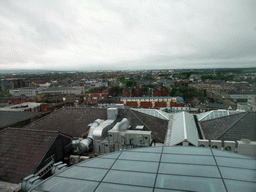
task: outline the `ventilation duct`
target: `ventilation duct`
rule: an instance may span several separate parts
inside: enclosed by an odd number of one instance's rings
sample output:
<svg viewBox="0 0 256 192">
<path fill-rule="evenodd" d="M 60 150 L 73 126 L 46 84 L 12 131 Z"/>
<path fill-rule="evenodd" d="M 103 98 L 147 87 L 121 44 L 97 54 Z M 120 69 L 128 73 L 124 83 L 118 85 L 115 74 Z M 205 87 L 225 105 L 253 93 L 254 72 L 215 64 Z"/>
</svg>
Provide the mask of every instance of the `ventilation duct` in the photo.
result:
<svg viewBox="0 0 256 192">
<path fill-rule="evenodd" d="M 89 132 L 87 138 L 82 140 L 78 142 L 74 142 L 74 144 L 72 143 L 74 148 L 77 148 L 78 146 L 78 153 L 82 154 L 83 153 L 88 152 L 91 147 L 93 140 L 93 133 L 94 129 L 100 125 L 103 121 L 103 120 L 98 119 L 96 120 L 91 124 Z"/>
<path fill-rule="evenodd" d="M 220 140 L 211 140 L 211 145 L 210 143 L 211 147 L 211 148 L 218 149 L 222 149 L 222 141 Z"/>
<path fill-rule="evenodd" d="M 28 176 L 23 179 L 21 186 L 21 191 L 23 192 L 27 192 L 33 188 L 43 180 L 38 176 L 34 176 L 36 175 L 32 174 Z"/>
<path fill-rule="evenodd" d="M 224 150 L 229 151 L 235 152 L 235 150 L 236 142 L 234 141 L 224 141 Z"/>
<path fill-rule="evenodd" d="M 67 164 L 62 162 L 57 162 L 59 163 L 55 163 L 52 168 L 51 172 L 53 175 L 67 168 Z"/>
<path fill-rule="evenodd" d="M 210 145 L 209 140 L 203 140 L 199 139 L 198 142 L 198 147 L 209 147 Z"/>
</svg>

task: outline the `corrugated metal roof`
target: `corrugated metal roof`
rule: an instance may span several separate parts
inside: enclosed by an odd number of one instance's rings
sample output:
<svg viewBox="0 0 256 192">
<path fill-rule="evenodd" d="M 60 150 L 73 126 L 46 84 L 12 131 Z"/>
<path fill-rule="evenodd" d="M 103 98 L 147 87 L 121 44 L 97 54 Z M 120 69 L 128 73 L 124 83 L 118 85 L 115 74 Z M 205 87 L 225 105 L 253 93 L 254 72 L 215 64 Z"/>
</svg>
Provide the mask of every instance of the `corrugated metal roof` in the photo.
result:
<svg viewBox="0 0 256 192">
<path fill-rule="evenodd" d="M 176 145 L 184 141 L 187 141 L 192 144 L 196 146 L 198 145 L 198 134 L 196 125 L 194 119 L 193 115 L 190 114 L 185 112 L 182 112 L 174 114 L 170 137 L 170 144 L 172 145 Z"/>
</svg>

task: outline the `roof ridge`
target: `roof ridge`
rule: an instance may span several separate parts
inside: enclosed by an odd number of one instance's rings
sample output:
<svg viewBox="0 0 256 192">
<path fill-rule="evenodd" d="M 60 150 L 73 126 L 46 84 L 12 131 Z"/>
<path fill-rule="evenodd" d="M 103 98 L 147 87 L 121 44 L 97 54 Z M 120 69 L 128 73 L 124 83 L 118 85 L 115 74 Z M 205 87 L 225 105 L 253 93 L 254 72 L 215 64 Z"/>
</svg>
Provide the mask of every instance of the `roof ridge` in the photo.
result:
<svg viewBox="0 0 256 192">
<path fill-rule="evenodd" d="M 245 114 L 241 117 L 235 121 L 229 126 L 227 130 L 226 130 L 221 134 L 220 135 L 217 139 L 218 139 L 224 135 L 226 133 L 235 125 L 243 119 L 248 113 L 249 112 L 245 112 Z"/>
<path fill-rule="evenodd" d="M 30 130 L 29 131 L 46 132 L 55 133 L 61 133 L 58 131 L 50 130 L 46 130 L 34 129 L 20 128 L 9 127 L 5 129 L 19 130 L 24 131 Z"/>
</svg>

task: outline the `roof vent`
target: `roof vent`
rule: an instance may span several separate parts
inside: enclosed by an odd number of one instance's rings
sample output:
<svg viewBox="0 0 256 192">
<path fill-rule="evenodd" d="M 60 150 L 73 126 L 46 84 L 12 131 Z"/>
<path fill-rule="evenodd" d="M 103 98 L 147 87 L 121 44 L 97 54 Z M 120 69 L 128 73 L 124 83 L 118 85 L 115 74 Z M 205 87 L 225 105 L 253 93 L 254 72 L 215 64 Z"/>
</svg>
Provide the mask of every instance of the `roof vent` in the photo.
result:
<svg viewBox="0 0 256 192">
<path fill-rule="evenodd" d="M 144 125 L 137 125 L 135 129 L 138 130 L 143 130 L 144 129 Z"/>
</svg>

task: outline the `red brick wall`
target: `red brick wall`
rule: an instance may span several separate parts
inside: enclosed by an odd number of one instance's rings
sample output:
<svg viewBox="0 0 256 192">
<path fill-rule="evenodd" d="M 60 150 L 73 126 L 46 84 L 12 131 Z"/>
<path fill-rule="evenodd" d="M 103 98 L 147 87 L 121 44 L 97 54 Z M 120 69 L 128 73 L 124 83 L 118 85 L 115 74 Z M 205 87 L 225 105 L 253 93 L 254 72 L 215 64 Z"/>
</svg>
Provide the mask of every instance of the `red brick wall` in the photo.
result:
<svg viewBox="0 0 256 192">
<path fill-rule="evenodd" d="M 166 97 L 164 96 L 168 96 L 168 91 L 166 87 L 162 87 L 161 90 L 161 96 Z"/>
<path fill-rule="evenodd" d="M 128 101 L 127 100 L 126 105 L 133 107 L 138 107 L 138 103 L 135 101 Z"/>
<path fill-rule="evenodd" d="M 179 104 L 177 104 L 177 107 L 184 107 L 186 105 L 182 103 Z"/>
<path fill-rule="evenodd" d="M 131 92 L 127 90 L 128 91 L 124 91 L 123 93 L 123 97 L 131 97 Z"/>
<path fill-rule="evenodd" d="M 155 102 L 155 108 L 167 107 L 167 103 L 165 102 Z"/>
<path fill-rule="evenodd" d="M 134 93 L 133 97 L 141 97 L 141 89 L 140 88 L 136 88 L 134 89 Z"/>
<path fill-rule="evenodd" d="M 161 96 L 161 92 L 159 90 L 155 89 L 153 92 L 153 97 L 160 97 Z"/>
<path fill-rule="evenodd" d="M 152 108 L 152 103 L 150 102 L 140 102 L 141 109 L 142 108 Z"/>
</svg>

